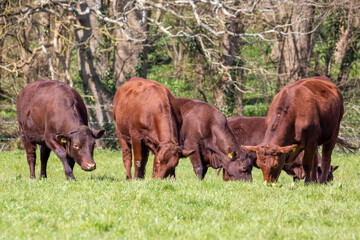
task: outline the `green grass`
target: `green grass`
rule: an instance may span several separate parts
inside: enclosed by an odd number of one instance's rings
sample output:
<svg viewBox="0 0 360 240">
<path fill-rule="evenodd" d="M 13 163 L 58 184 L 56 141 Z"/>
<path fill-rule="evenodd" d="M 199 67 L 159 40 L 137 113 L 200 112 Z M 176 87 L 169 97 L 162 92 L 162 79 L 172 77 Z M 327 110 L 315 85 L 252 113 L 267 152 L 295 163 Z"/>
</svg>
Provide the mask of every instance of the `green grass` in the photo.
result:
<svg viewBox="0 0 360 240">
<path fill-rule="evenodd" d="M 95 150 L 97 169 L 92 172 L 83 172 L 78 165 L 73 171 L 77 181 L 66 181 L 60 160 L 52 154 L 48 164 L 48 180 L 30 180 L 28 167 L 23 151 L 4 152 L 0 153 L 1 168 L 0 175 L 0 239 L 339 239 L 360 239 L 360 233 L 360 154 L 348 155 L 336 152 L 333 156 L 333 164 L 341 166 L 334 174 L 334 182 L 327 185 L 315 185 L 304 186 L 303 182 L 295 183 L 283 171 L 277 184 L 269 185 L 263 184 L 261 172 L 257 169 L 253 170 L 254 181 L 250 183 L 238 182 L 223 182 L 221 178 L 217 178 L 214 170 L 210 169 L 204 181 L 198 181 L 194 174 L 189 159 L 182 159 L 177 169 L 177 180 L 151 180 L 152 157 L 149 161 L 146 179 L 142 181 L 126 181 L 120 151 Z M 38 176 L 41 167 L 38 163 L 36 170 Z"/>
</svg>

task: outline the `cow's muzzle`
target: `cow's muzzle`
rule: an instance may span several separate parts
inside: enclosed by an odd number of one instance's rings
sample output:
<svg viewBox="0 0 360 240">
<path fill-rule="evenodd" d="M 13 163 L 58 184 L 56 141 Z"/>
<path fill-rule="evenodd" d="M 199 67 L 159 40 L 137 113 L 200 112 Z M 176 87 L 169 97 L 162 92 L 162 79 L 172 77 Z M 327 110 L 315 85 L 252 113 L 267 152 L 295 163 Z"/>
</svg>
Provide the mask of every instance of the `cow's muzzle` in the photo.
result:
<svg viewBox="0 0 360 240">
<path fill-rule="evenodd" d="M 96 163 L 83 163 L 81 166 L 82 169 L 86 171 L 92 171 L 96 169 Z"/>
</svg>

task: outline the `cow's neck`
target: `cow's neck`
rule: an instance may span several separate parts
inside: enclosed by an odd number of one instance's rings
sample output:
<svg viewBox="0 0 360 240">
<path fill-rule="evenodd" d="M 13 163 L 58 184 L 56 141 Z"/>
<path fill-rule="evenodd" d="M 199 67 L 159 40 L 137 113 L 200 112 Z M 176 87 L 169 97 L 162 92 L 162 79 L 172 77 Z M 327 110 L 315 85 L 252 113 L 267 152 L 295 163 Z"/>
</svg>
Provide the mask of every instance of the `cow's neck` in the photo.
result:
<svg viewBox="0 0 360 240">
<path fill-rule="evenodd" d="M 177 127 L 175 123 L 175 119 L 174 119 L 170 116 L 166 118 L 160 118 L 155 124 L 155 130 L 157 138 L 158 144 L 172 143 L 177 144 L 178 144 L 178 138 Z"/>
<path fill-rule="evenodd" d="M 271 124 L 267 129 L 264 140 L 262 145 L 270 145 L 285 146 L 290 145 L 295 143 L 294 134 L 294 130 L 292 126 L 291 125 L 287 125 L 279 126 L 275 129 L 271 128 Z"/>
<path fill-rule="evenodd" d="M 63 122 L 63 128 L 66 133 L 69 133 L 77 130 L 81 128 L 82 127 L 87 126 L 87 124 L 85 124 L 79 112 L 74 109 L 70 109 L 63 113 L 62 112 L 63 118 L 67 120 Z"/>
</svg>

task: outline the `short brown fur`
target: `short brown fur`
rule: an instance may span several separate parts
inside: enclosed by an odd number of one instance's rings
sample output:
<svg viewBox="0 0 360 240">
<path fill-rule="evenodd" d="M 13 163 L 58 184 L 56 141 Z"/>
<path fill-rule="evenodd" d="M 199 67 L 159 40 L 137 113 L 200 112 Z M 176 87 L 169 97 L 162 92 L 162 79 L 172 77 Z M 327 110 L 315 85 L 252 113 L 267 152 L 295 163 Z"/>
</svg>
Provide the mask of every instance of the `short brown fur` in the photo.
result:
<svg viewBox="0 0 360 240">
<path fill-rule="evenodd" d="M 298 81 L 283 88 L 275 97 L 271 105 L 266 119 L 267 129 L 263 142 L 257 146 L 243 146 L 246 150 L 257 152 L 257 164 L 263 172 L 264 178 L 267 182 L 273 182 L 277 180 L 285 163 L 294 161 L 297 156 L 301 151 L 305 150 L 303 165 L 305 173 L 305 182 L 317 182 L 316 178 L 317 162 L 315 157 L 317 146 L 322 145 L 322 162 L 321 167 L 323 173 L 318 181 L 322 184 L 326 182 L 330 168 L 331 156 L 339 131 L 340 123 L 344 111 L 342 95 L 337 87 L 327 77 L 315 77 Z M 274 154 L 270 153 L 269 148 Z"/>
<path fill-rule="evenodd" d="M 113 116 L 115 121 L 116 132 L 123 152 L 123 160 L 126 170 L 126 176 L 128 180 L 132 178 L 131 170 L 132 160 L 131 148 L 133 149 L 134 155 L 134 178 L 144 178 L 145 174 L 145 169 L 148 159 L 149 150 L 153 152 L 155 156 L 154 160 L 153 175 L 154 178 L 164 178 L 168 176 L 175 178 L 175 167 L 178 165 L 179 157 L 186 157 L 194 152 L 182 149 L 179 145 L 179 132 L 182 122 L 182 118 L 180 112 L 174 103 L 175 99 L 173 95 L 167 87 L 155 81 L 134 77 L 120 87 L 114 98 Z"/>
<path fill-rule="evenodd" d="M 51 149 L 59 157 L 63 165 L 66 178 L 75 178 L 73 174 L 73 168 L 76 161 L 85 171 L 91 171 L 95 169 L 96 165 L 93 159 L 93 152 L 95 143 L 95 139 L 99 138 L 104 134 L 104 130 L 91 131 L 88 127 L 88 118 L 85 105 L 80 96 L 74 89 L 67 85 L 56 81 L 37 80 L 24 88 L 19 94 L 17 101 L 17 116 L 21 138 L 25 146 L 27 158 L 30 169 L 30 177 L 35 179 L 36 145 L 41 145 L 41 170 L 40 177 L 47 177 L 46 168 Z"/>
<path fill-rule="evenodd" d="M 227 118 L 228 124 L 230 128 L 234 134 L 237 140 L 240 145 L 256 145 L 260 144 L 263 140 L 267 129 L 266 122 L 266 117 L 250 117 L 236 116 L 232 116 Z M 292 176 L 294 181 L 305 178 L 305 173 L 302 165 L 304 154 L 303 150 L 294 161 L 290 164 L 284 165 L 283 169 L 288 175 Z M 322 160 L 320 155 L 317 150 L 316 156 L 318 163 L 317 180 L 321 175 L 321 162 Z M 249 153 L 248 157 L 251 161 L 253 165 L 258 168 L 256 162 L 257 158 L 255 153 Z M 331 166 L 329 174 L 327 180 L 329 182 L 333 180 L 333 173 L 339 166 Z M 227 173 L 224 173 L 225 178 Z"/>
<path fill-rule="evenodd" d="M 181 143 L 187 148 L 196 150 L 194 154 L 190 156 L 194 171 L 201 181 L 207 172 L 208 167 L 217 168 L 225 168 L 229 173 L 231 180 L 252 180 L 251 173 L 252 166 L 251 161 L 244 157 L 248 154 L 240 148 L 234 136 L 229 127 L 225 116 L 215 107 L 207 103 L 197 100 L 185 98 L 176 98 L 176 103 L 179 108 L 183 118 L 183 122 L 180 134 Z"/>
</svg>

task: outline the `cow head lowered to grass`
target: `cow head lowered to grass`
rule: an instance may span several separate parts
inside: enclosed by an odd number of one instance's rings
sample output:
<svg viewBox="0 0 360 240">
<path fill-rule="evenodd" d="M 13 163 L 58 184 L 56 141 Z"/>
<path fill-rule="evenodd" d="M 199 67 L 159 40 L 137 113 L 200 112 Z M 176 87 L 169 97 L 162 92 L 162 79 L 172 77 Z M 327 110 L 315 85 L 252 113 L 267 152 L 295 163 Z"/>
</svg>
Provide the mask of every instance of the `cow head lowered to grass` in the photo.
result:
<svg viewBox="0 0 360 240">
<path fill-rule="evenodd" d="M 252 168 L 252 162 L 246 157 L 247 153 L 240 148 L 232 132 L 229 127 L 225 116 L 215 107 L 207 103 L 197 100 L 185 98 L 176 98 L 176 103 L 180 110 L 183 119 L 183 123 L 180 132 L 180 141 L 185 147 L 196 150 L 190 158 L 195 173 L 201 181 L 204 177 L 209 166 L 216 169 L 221 167 L 226 170 L 231 180 L 243 180 L 248 181 L 252 180 L 251 172 Z"/>
<path fill-rule="evenodd" d="M 24 88 L 20 93 L 17 100 L 17 116 L 21 138 L 25 146 L 27 158 L 30 169 L 30 177 L 35 179 L 36 145 L 41 145 L 41 170 L 40 177 L 47 177 L 46 168 L 51 149 L 59 157 L 63 165 L 66 177 L 74 179 L 73 170 L 76 161 L 84 171 L 91 171 L 95 169 L 96 165 L 93 159 L 93 152 L 95 143 L 95 139 L 99 138 L 104 134 L 104 130 L 91 131 L 88 126 L 88 118 L 85 105 L 80 96 L 74 89 L 60 82 L 54 81 L 37 80 Z"/>
<path fill-rule="evenodd" d="M 113 115 L 115 122 L 115 128 L 121 147 L 123 154 L 123 162 L 126 167 L 126 179 L 132 179 L 131 169 L 132 163 L 132 153 L 131 149 L 133 149 L 135 171 L 134 172 L 134 178 L 145 178 L 145 167 L 147 163 L 149 151 L 153 152 L 155 156 L 154 160 L 153 175 L 154 178 L 163 178 L 168 177 L 175 178 L 175 168 L 178 164 L 179 158 L 186 157 L 194 153 L 192 149 L 185 149 L 179 145 L 179 132 L 182 121 L 182 116 L 175 103 L 175 98 L 169 89 L 165 86 L 155 81 L 134 77 L 120 87 L 116 93 L 114 99 Z"/>
<path fill-rule="evenodd" d="M 75 160 L 75 162 L 79 164 L 83 170 L 88 171 L 94 170 L 97 167 L 93 159 L 93 152 L 95 144 L 95 139 L 99 139 L 104 133 L 104 130 L 98 130 L 94 131 L 90 130 L 87 126 L 83 125 L 74 130 L 67 134 L 57 134 L 56 137 L 57 141 L 63 143 L 63 145 L 66 150 L 67 155 L 71 158 Z"/>
<path fill-rule="evenodd" d="M 327 77 L 315 77 L 298 81 L 283 88 L 275 97 L 270 107 L 266 120 L 267 128 L 263 142 L 257 146 L 243 146 L 243 148 L 251 152 L 256 152 L 257 156 L 257 164 L 261 169 L 263 173 L 265 182 L 273 182 L 277 180 L 284 165 L 293 162 L 301 151 L 305 150 L 303 164 L 305 175 L 305 182 L 316 182 L 325 183 L 330 169 L 331 155 L 336 142 L 339 131 L 340 122 L 342 118 L 344 110 L 343 103 L 343 98 L 338 88 Z M 317 181 L 317 159 L 315 156 L 318 145 L 322 145 L 322 161 L 321 166 L 322 174 Z"/>
<path fill-rule="evenodd" d="M 227 118 L 228 124 L 230 128 L 234 134 L 239 145 L 257 145 L 261 143 L 264 139 L 267 127 L 266 124 L 266 117 L 250 117 L 236 116 L 232 116 Z M 289 176 L 293 177 L 294 181 L 305 178 L 305 172 L 303 167 L 304 151 L 302 151 L 292 163 L 284 165 L 283 169 Z M 354 150 L 358 148 L 353 146 L 352 146 L 344 140 L 338 137 L 336 143 L 340 145 L 343 149 Z M 315 156 L 317 159 L 318 164 L 317 169 L 317 179 L 320 179 L 322 173 L 321 168 L 321 164 L 322 160 L 321 156 L 317 150 Z M 327 180 L 327 182 L 333 181 L 333 173 L 339 166 L 331 166 Z M 256 154 L 251 153 L 247 156 L 255 167 L 258 167 L 256 161 L 257 159 Z M 224 170 L 224 178 L 228 177 Z"/>
</svg>

